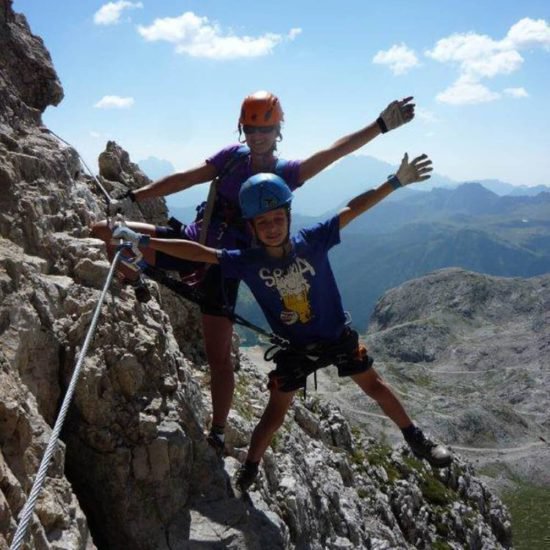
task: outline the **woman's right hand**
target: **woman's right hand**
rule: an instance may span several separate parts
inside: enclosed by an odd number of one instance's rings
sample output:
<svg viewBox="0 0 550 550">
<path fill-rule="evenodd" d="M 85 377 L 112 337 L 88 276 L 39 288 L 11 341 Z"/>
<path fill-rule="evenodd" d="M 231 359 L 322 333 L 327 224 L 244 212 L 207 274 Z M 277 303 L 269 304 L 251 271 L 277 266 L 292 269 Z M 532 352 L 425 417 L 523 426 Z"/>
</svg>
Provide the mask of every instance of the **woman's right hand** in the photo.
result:
<svg viewBox="0 0 550 550">
<path fill-rule="evenodd" d="M 381 112 L 377 122 L 382 132 L 385 133 L 411 121 L 414 117 L 414 112 L 415 104 L 410 102 L 414 99 L 410 96 L 400 100 L 396 100 L 392 102 Z"/>
</svg>

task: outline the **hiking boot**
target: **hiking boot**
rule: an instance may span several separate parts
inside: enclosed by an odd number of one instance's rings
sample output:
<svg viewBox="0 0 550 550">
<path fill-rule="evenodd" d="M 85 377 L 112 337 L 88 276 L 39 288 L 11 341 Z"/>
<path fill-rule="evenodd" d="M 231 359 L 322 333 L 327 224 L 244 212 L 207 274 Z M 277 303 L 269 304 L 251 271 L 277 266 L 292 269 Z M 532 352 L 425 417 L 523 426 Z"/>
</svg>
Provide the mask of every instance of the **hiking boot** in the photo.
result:
<svg viewBox="0 0 550 550">
<path fill-rule="evenodd" d="M 235 479 L 235 485 L 241 492 L 246 493 L 255 481 L 258 475 L 259 467 L 259 463 L 252 463 L 247 461 L 240 467 L 236 474 Z"/>
<path fill-rule="evenodd" d="M 224 442 L 216 432 L 211 429 L 206 438 L 207 443 L 213 448 L 216 454 L 219 458 L 223 458 L 225 449 L 225 445 Z"/>
<path fill-rule="evenodd" d="M 414 434 L 406 440 L 414 456 L 420 459 L 425 459 L 429 462 L 431 466 L 438 468 L 443 468 L 449 466 L 452 461 L 452 456 L 448 449 L 442 445 L 435 442 L 425 436 L 421 430 L 417 429 Z"/>
</svg>

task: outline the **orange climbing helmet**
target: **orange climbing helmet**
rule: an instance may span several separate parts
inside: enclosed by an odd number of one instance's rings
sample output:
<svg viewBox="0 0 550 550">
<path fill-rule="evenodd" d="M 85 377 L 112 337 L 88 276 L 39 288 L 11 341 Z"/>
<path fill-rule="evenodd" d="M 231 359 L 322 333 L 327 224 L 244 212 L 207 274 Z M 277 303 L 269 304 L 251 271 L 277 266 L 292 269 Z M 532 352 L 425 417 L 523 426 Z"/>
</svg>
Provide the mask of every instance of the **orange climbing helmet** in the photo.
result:
<svg viewBox="0 0 550 550">
<path fill-rule="evenodd" d="M 239 120 L 239 125 L 256 126 L 273 126 L 281 123 L 284 119 L 284 114 L 278 98 L 272 93 L 265 91 L 259 91 L 247 96 L 242 103 L 241 112 Z"/>
</svg>

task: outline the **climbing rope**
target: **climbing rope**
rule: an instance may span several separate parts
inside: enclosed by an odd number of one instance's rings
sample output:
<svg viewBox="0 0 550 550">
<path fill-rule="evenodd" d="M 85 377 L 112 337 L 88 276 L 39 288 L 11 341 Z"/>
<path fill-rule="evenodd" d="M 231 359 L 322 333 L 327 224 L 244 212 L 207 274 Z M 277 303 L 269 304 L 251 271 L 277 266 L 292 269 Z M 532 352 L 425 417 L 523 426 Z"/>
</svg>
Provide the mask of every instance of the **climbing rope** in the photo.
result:
<svg viewBox="0 0 550 550">
<path fill-rule="evenodd" d="M 210 304 L 202 291 L 186 283 L 180 279 L 176 279 L 165 272 L 165 271 L 147 264 L 142 271 L 144 275 L 171 290 L 185 299 L 200 306 Z M 236 313 L 236 312 L 229 308 L 225 308 L 223 314 L 232 322 L 247 328 L 266 338 L 273 345 L 282 348 L 288 348 L 290 345 L 289 341 L 274 333 L 267 331 Z M 123 243 L 121 246 L 135 253 L 134 246 L 130 243 Z M 136 264 L 136 260 L 132 260 L 132 264 L 128 264 L 126 258 L 123 258 L 122 262 L 129 267 Z"/>
<path fill-rule="evenodd" d="M 26 503 L 20 515 L 20 521 L 11 544 L 10 550 L 19 550 L 23 544 L 38 496 L 42 488 L 47 473 L 48 467 L 56 447 L 59 437 L 78 379 L 87 350 L 92 340 L 100 314 L 102 305 L 113 278 L 114 273 L 122 251 L 120 249 L 114 257 L 104 286 L 94 313 L 71 379 L 47 446 L 30 493 Z"/>
<path fill-rule="evenodd" d="M 39 128 L 44 132 L 50 133 L 52 135 L 60 141 L 75 151 L 80 161 L 87 171 L 90 176 L 95 182 L 103 194 L 109 206 L 113 200 L 107 191 L 90 169 L 82 157 L 76 149 L 69 143 L 50 129 L 44 126 Z"/>
</svg>

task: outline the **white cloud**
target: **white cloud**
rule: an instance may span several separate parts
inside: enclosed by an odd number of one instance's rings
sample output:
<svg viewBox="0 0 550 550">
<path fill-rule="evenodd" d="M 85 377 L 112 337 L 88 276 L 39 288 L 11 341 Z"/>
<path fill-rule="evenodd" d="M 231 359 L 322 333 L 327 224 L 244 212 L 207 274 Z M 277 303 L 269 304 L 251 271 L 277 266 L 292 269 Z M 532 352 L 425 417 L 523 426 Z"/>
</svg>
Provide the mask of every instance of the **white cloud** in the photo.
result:
<svg viewBox="0 0 550 550">
<path fill-rule="evenodd" d="M 500 94 L 493 92 L 483 85 L 478 82 L 470 80 L 467 78 L 460 78 L 448 88 L 436 96 L 437 101 L 454 105 L 473 104 L 488 102 L 496 100 L 500 98 Z"/>
<path fill-rule="evenodd" d="M 128 108 L 134 105 L 134 97 L 123 97 L 112 95 L 105 96 L 94 105 L 95 108 Z"/>
<path fill-rule="evenodd" d="M 516 49 L 507 49 L 502 42 L 497 42 L 486 36 L 472 33 L 468 34 L 456 34 L 438 41 L 434 49 L 426 52 L 427 56 L 441 62 L 453 62 L 458 63 L 462 74 L 474 77 L 491 77 L 501 74 L 508 74 L 518 69 L 524 61 L 522 57 Z"/>
<path fill-rule="evenodd" d="M 525 61 L 519 51 L 530 48 L 540 47 L 550 50 L 550 27 L 545 20 L 525 18 L 513 25 L 502 40 L 496 40 L 488 36 L 474 33 L 454 34 L 439 40 L 432 49 L 425 52 L 425 56 L 440 62 L 458 65 L 459 73 L 457 81 L 449 88 L 436 96 L 439 101 L 455 104 L 474 103 L 492 101 L 502 96 L 480 83 L 481 79 L 510 74 L 519 69 Z M 516 95 L 521 92 L 504 92 L 515 97 L 528 97 L 524 89 L 525 95 Z"/>
<path fill-rule="evenodd" d="M 293 40 L 299 35 L 302 33 L 302 29 L 300 28 L 293 28 L 289 31 L 288 35 L 288 39 L 291 40 Z"/>
<path fill-rule="evenodd" d="M 96 139 L 101 137 L 101 134 L 98 132 L 94 131 L 90 131 L 89 134 L 91 137 Z"/>
<path fill-rule="evenodd" d="M 399 45 L 393 45 L 389 50 L 383 51 L 381 50 L 376 53 L 372 61 L 377 64 L 388 65 L 393 74 L 398 75 L 403 74 L 419 64 L 418 59 L 414 51 L 406 46 L 403 42 Z"/>
<path fill-rule="evenodd" d="M 426 52 L 427 56 L 441 62 L 447 62 L 451 61 L 462 62 L 478 58 L 481 56 L 489 54 L 496 48 L 498 43 L 485 35 L 480 35 L 473 33 L 455 34 L 439 40 L 433 49 Z"/>
<path fill-rule="evenodd" d="M 509 43 L 511 47 L 520 48 L 530 48 L 540 46 L 550 48 L 550 25 L 543 19 L 534 20 L 529 18 L 524 18 L 512 26 L 503 42 Z"/>
<path fill-rule="evenodd" d="M 132 2 L 124 0 L 118 0 L 120 1 L 104 4 L 94 15 L 94 23 L 98 25 L 111 25 L 119 23 L 122 12 L 126 9 L 131 9 L 142 8 L 144 5 L 140 2 Z"/>
<path fill-rule="evenodd" d="M 186 12 L 179 16 L 156 19 L 150 26 L 138 26 L 138 33 L 147 41 L 164 41 L 174 44 L 176 52 L 194 57 L 217 59 L 230 59 L 246 57 L 257 57 L 270 54 L 276 46 L 285 40 L 293 40 L 303 31 L 298 28 L 291 29 L 286 37 L 275 33 L 266 33 L 258 37 L 244 36 L 236 36 L 230 31 L 223 31 L 217 22 L 210 22 L 208 18 L 199 16 L 191 12 Z"/>
<path fill-rule="evenodd" d="M 495 52 L 485 57 L 482 56 L 476 59 L 472 59 L 463 63 L 463 67 L 464 73 L 472 76 L 485 77 L 489 78 L 501 74 L 509 74 L 517 70 L 522 64 L 524 60 L 520 54 L 514 50 L 507 51 Z"/>
<path fill-rule="evenodd" d="M 507 88 L 503 90 L 503 93 L 512 97 L 518 98 L 522 98 L 529 97 L 529 95 L 527 91 L 522 87 L 517 87 L 515 88 Z"/>
</svg>

